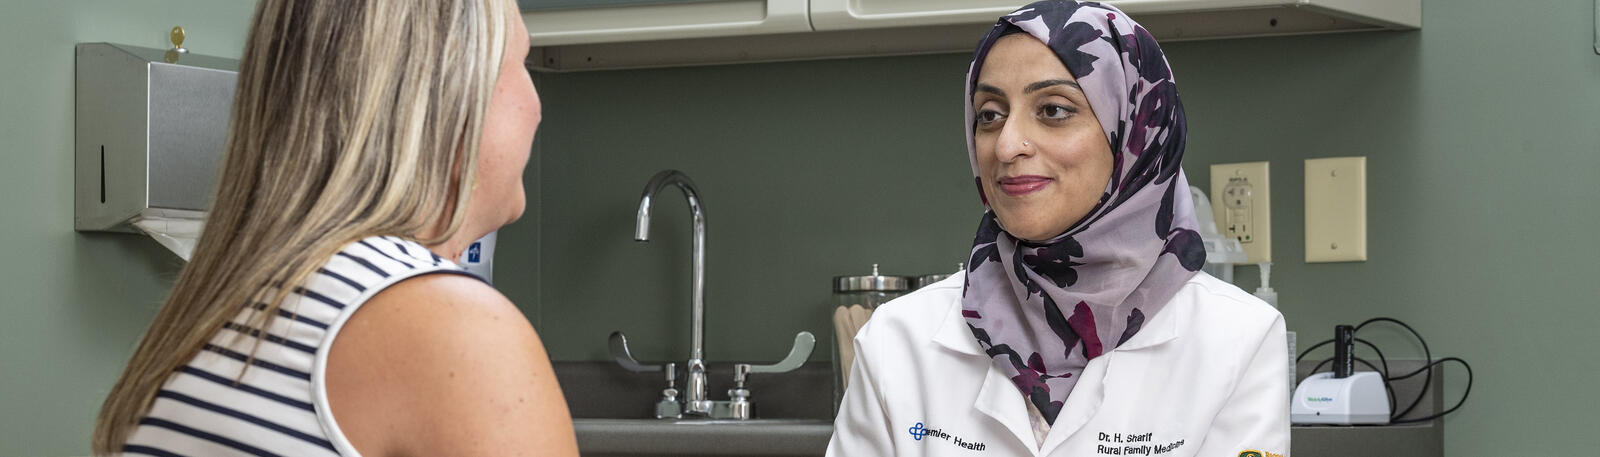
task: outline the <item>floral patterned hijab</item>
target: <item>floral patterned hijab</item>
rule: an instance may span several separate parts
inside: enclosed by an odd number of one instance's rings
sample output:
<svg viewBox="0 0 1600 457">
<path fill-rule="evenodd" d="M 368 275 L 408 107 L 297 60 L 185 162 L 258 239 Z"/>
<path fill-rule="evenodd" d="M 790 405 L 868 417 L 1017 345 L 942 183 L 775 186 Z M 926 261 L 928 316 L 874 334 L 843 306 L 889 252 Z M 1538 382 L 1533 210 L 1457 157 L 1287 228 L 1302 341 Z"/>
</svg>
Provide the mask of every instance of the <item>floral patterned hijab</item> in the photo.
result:
<svg viewBox="0 0 1600 457">
<path fill-rule="evenodd" d="M 967 76 L 966 123 L 969 154 L 975 177 L 979 173 L 974 136 L 973 90 L 987 53 L 1001 36 L 1021 31 L 1048 45 L 1079 83 L 1111 144 L 1114 157 L 1112 176 L 1097 206 L 1065 232 L 1043 243 L 1020 240 L 1008 233 L 991 210 L 985 211 L 972 248 L 961 310 L 979 344 L 1023 394 L 1052 424 L 1087 363 L 1131 339 L 1202 266 L 1205 258 L 1186 179 L 1179 165 L 1185 147 L 1186 119 L 1168 63 L 1151 34 L 1121 11 L 1109 5 L 1068 0 L 1048 0 L 1030 4 L 1000 19 L 979 44 Z"/>
</svg>

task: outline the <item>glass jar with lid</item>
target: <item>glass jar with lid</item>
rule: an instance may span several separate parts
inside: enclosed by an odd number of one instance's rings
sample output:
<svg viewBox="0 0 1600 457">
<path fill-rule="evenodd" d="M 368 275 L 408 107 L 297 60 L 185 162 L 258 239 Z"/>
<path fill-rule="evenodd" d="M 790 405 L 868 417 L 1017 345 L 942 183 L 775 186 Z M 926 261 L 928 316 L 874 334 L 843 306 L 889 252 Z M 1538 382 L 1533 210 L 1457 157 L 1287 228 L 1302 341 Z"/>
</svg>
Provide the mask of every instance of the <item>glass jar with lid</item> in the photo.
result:
<svg viewBox="0 0 1600 457">
<path fill-rule="evenodd" d="M 853 305 L 861 305 L 869 309 L 874 309 L 878 306 L 911 291 L 912 278 L 904 276 L 886 276 L 879 273 L 878 264 L 872 264 L 872 274 L 860 276 L 835 276 L 833 282 L 834 305 L 846 307 Z"/>
<path fill-rule="evenodd" d="M 904 276 L 887 276 L 879 274 L 878 265 L 874 264 L 870 275 L 856 276 L 837 276 L 833 278 L 833 293 L 832 306 L 828 308 L 831 313 L 834 333 L 830 342 L 834 375 L 834 404 L 836 412 L 844 391 L 847 387 L 849 373 L 854 356 L 853 340 L 855 335 L 866 322 L 875 308 L 910 291 L 914 279 Z"/>
<path fill-rule="evenodd" d="M 939 274 L 929 274 L 916 277 L 912 285 L 912 290 L 916 290 L 933 284 L 948 278 L 954 273 L 941 273 Z M 961 272 L 965 270 L 965 263 L 957 263 L 956 268 L 953 272 Z"/>
</svg>

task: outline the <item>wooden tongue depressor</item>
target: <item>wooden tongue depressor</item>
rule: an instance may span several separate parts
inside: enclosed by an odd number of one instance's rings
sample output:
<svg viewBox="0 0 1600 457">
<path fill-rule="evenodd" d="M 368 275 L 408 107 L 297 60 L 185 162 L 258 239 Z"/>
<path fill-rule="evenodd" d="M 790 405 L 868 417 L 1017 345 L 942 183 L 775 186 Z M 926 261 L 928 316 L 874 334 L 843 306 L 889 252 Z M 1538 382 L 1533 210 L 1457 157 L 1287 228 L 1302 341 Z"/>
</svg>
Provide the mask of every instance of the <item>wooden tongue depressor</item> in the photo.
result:
<svg viewBox="0 0 1600 457">
<path fill-rule="evenodd" d="M 840 365 L 841 386 L 848 388 L 849 377 L 852 367 L 854 351 L 853 346 L 853 338 L 856 331 L 852 322 L 852 317 L 850 311 L 847 307 L 841 306 L 836 308 L 833 314 L 833 322 Z"/>
<path fill-rule="evenodd" d="M 872 312 L 872 310 L 862 305 L 852 305 L 849 310 L 851 315 L 852 329 L 850 333 L 853 338 L 867 322 Z"/>
</svg>

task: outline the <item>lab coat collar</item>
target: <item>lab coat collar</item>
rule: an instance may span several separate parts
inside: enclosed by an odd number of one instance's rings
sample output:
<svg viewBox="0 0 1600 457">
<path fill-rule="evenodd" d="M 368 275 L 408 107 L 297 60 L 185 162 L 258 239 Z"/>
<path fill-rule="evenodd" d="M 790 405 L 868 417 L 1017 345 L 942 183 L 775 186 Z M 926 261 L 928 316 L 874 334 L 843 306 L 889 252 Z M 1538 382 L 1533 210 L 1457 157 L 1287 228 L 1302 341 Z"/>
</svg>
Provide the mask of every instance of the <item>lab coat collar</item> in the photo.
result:
<svg viewBox="0 0 1600 457">
<path fill-rule="evenodd" d="M 1077 433 L 1097 412 L 1104 402 L 1106 379 L 1113 356 L 1107 355 L 1090 360 L 1080 375 L 1080 379 L 1066 399 L 1060 413 L 1046 435 L 1044 441 L 1039 449 L 1039 455 L 1049 455 L 1069 438 Z"/>
<path fill-rule="evenodd" d="M 1127 341 L 1116 347 L 1113 351 L 1125 351 L 1136 350 L 1156 346 L 1171 341 L 1180 337 L 1178 322 L 1187 321 L 1190 310 L 1187 303 L 1175 296 L 1154 316 L 1149 316 L 1144 327 Z M 1180 295 L 1183 293 L 1180 288 Z"/>
<path fill-rule="evenodd" d="M 984 381 L 974 400 L 973 407 L 1005 427 L 1029 450 L 1038 450 L 1039 446 L 1034 435 L 1024 400 L 1011 380 L 985 357 Z"/>
<path fill-rule="evenodd" d="M 962 298 L 960 294 L 956 294 L 950 303 L 940 326 L 934 333 L 932 339 L 938 344 L 948 349 L 961 353 L 978 356 L 986 356 L 985 352 L 974 337 L 965 319 L 961 314 L 961 306 Z"/>
<path fill-rule="evenodd" d="M 1023 399 L 1012 382 L 995 366 L 972 334 L 960 312 L 961 296 L 956 294 L 932 338 L 933 342 L 949 350 L 969 357 L 972 361 L 972 369 L 950 374 L 955 377 L 980 373 L 984 378 L 980 388 L 973 399 L 973 407 L 1005 427 L 1028 449 L 1038 449 Z"/>
</svg>

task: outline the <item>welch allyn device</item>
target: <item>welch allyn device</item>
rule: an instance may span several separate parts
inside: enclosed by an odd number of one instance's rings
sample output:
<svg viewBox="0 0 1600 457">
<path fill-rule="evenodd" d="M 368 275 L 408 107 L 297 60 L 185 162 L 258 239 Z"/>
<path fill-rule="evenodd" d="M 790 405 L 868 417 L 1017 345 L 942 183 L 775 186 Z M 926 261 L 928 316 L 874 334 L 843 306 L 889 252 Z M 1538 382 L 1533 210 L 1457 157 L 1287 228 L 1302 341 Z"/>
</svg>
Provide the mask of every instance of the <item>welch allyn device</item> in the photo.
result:
<svg viewBox="0 0 1600 457">
<path fill-rule="evenodd" d="M 1389 423 L 1391 411 L 1387 399 L 1387 393 L 1383 377 L 1380 373 L 1372 371 L 1354 372 L 1353 359 L 1354 327 L 1347 325 L 1340 325 L 1335 328 L 1333 372 L 1324 372 L 1311 375 L 1301 382 L 1296 389 L 1291 404 L 1291 422 L 1297 424 L 1329 424 L 1344 425 Z"/>
</svg>

